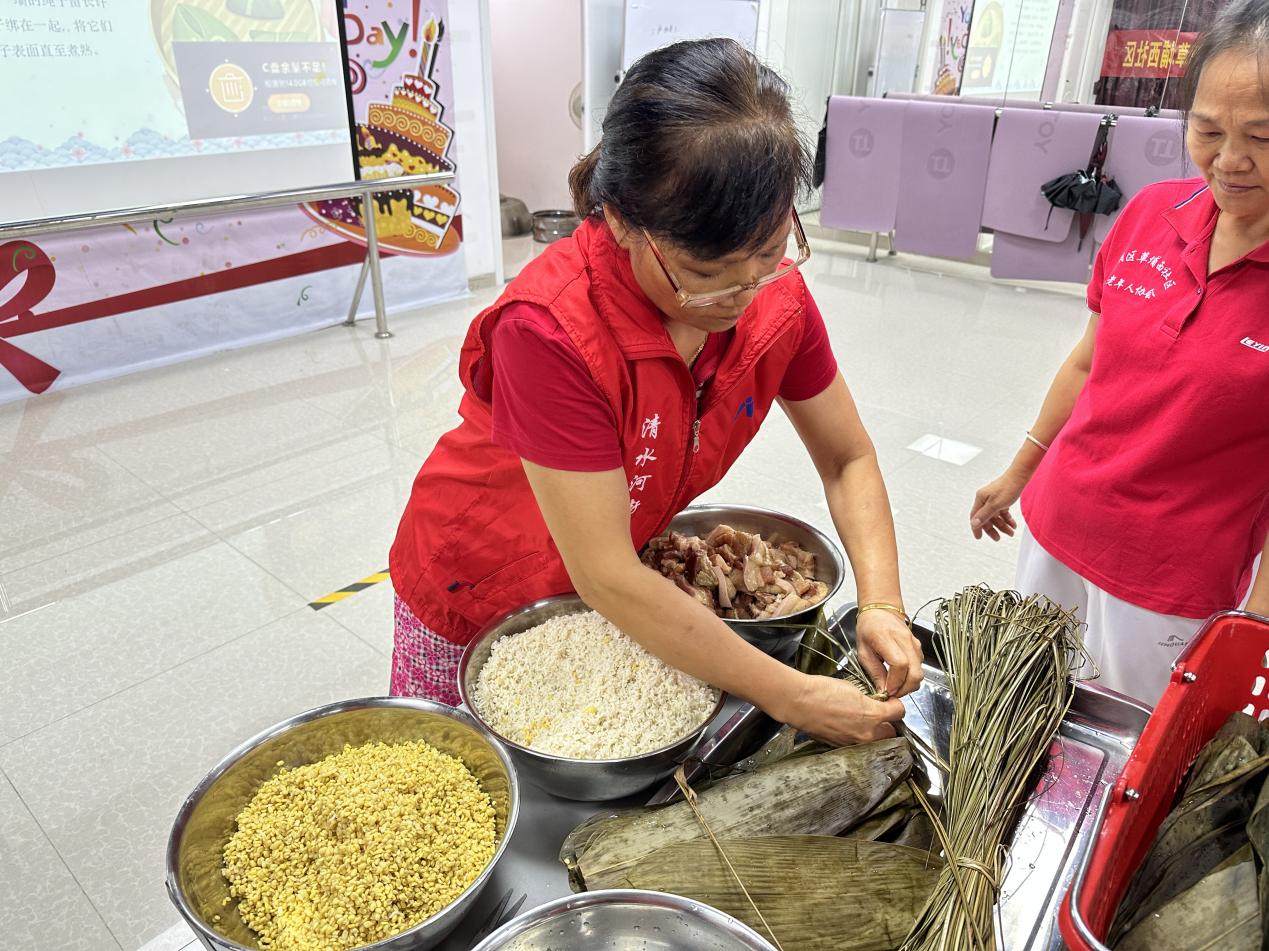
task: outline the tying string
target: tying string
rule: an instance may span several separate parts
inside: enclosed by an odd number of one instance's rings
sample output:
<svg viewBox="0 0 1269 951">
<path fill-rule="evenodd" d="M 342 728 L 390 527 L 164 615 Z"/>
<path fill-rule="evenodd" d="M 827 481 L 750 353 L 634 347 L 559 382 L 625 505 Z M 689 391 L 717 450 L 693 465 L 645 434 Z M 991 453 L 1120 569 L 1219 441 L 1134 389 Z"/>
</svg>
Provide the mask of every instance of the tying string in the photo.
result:
<svg viewBox="0 0 1269 951">
<path fill-rule="evenodd" d="M 687 782 L 683 768 L 681 765 L 674 773 L 675 781 L 694 815 L 723 860 L 729 872 L 740 888 L 745 898 L 768 934 L 777 951 L 785 951 L 733 866 L 725 851 L 698 807 L 696 793 Z"/>
<path fill-rule="evenodd" d="M 997 871 L 980 862 L 964 856 L 956 856 L 953 861 L 957 867 L 974 871 L 982 875 L 993 889 L 998 891 L 1002 885 Z"/>
<path fill-rule="evenodd" d="M 938 811 L 933 807 L 925 793 L 918 784 L 909 779 L 908 786 L 931 823 L 953 885 L 962 903 L 968 904 L 970 899 L 965 883 L 959 873 L 959 869 L 966 866 L 969 860 L 963 859 L 953 847 L 947 830 Z M 974 918 L 970 916 L 966 920 L 975 942 L 982 947 L 987 947 L 986 940 Z M 899 951 L 906 951 L 913 947 L 913 934 L 910 933 Z M 993 877 L 987 876 L 990 882 Z"/>
</svg>

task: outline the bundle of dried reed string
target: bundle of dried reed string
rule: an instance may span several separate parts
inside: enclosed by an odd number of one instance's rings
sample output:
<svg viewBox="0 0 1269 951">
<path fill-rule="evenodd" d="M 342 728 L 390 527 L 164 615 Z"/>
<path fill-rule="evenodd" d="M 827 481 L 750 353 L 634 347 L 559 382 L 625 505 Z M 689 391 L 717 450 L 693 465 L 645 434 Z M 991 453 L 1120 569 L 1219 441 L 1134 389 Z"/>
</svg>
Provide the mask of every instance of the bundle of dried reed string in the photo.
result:
<svg viewBox="0 0 1269 951">
<path fill-rule="evenodd" d="M 979 585 L 967 589 L 940 603 L 936 611 L 935 647 L 954 703 L 941 822 L 932 810 L 946 862 L 936 887 L 900 951 L 996 951 L 993 910 L 998 898 L 1008 839 L 1073 698 L 1072 678 L 1086 661 L 1078 620 L 1043 596 L 1023 597 L 1014 591 L 996 592 Z"/>
</svg>

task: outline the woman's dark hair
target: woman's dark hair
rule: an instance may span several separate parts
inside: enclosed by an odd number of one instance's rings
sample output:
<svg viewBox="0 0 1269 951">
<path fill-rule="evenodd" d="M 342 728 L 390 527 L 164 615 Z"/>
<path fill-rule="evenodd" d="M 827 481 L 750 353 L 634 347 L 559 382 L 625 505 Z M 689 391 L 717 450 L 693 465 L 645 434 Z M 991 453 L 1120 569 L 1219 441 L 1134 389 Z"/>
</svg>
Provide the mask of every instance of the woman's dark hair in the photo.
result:
<svg viewBox="0 0 1269 951">
<path fill-rule="evenodd" d="M 812 158 L 793 117 L 787 83 L 737 42 L 722 38 L 680 42 L 644 55 L 631 67 L 607 108 L 599 144 L 576 164 L 568 176 L 575 209 L 581 218 L 600 214 L 606 203 L 628 223 L 668 240 L 695 257 L 706 260 L 764 246 L 787 217 L 797 196 L 811 182 Z"/>
<path fill-rule="evenodd" d="M 1193 105 L 1203 70 L 1215 57 L 1232 50 L 1243 50 L 1260 56 L 1263 80 L 1264 65 L 1269 58 L 1269 0 L 1234 0 L 1219 13 L 1191 52 L 1180 88 L 1180 106 L 1187 115 Z"/>
</svg>

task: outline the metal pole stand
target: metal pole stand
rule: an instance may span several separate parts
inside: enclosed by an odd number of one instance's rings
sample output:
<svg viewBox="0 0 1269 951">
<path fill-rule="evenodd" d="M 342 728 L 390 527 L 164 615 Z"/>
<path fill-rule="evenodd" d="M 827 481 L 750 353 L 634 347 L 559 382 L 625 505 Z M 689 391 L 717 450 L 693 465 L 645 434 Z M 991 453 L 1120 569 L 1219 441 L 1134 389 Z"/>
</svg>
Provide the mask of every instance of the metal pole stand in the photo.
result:
<svg viewBox="0 0 1269 951">
<path fill-rule="evenodd" d="M 888 256 L 897 256 L 897 251 L 895 245 L 895 231 L 891 230 L 888 234 Z"/>
<path fill-rule="evenodd" d="M 374 192 L 368 190 L 362 194 L 363 207 L 362 213 L 367 242 L 367 252 L 360 271 L 348 317 L 343 326 L 355 326 L 356 317 L 368 274 L 371 280 L 375 309 L 376 331 L 374 336 L 378 339 L 388 339 L 394 335 L 388 329 L 381 272 L 375 215 L 375 201 Z"/>
<path fill-rule="evenodd" d="M 367 261 L 369 265 L 375 308 L 376 330 L 375 335 L 376 339 L 386 339 L 394 336 L 388 329 L 379 254 L 375 208 L 375 196 L 373 191 L 367 190 L 363 196 L 363 216 L 368 247 Z"/>
<path fill-rule="evenodd" d="M 363 260 L 347 319 L 343 322 L 343 326 L 354 327 L 356 322 L 356 318 L 369 270 L 370 262 L 370 257 L 368 252 Z"/>
<path fill-rule="evenodd" d="M 878 259 L 878 248 L 880 236 L 878 232 L 873 232 L 870 236 L 867 256 L 866 257 L 866 262 L 876 262 Z"/>
</svg>

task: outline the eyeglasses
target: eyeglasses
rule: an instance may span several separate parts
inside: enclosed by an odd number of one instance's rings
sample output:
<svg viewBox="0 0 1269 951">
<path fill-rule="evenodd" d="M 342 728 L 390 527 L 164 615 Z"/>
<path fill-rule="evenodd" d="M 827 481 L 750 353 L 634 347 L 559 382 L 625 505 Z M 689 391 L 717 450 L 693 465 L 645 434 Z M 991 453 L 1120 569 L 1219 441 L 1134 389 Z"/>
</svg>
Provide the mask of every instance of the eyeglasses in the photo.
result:
<svg viewBox="0 0 1269 951">
<path fill-rule="evenodd" d="M 779 280 L 797 269 L 809 259 L 811 252 L 809 244 L 797 213 L 792 211 L 793 229 L 798 249 L 798 258 L 790 264 L 781 267 L 769 274 L 744 284 L 738 284 L 719 290 L 691 292 L 684 289 L 682 283 L 671 271 L 655 242 L 647 231 L 643 231 L 653 254 L 674 291 L 680 305 L 687 308 L 705 307 L 744 292 L 757 290 Z"/>
</svg>

